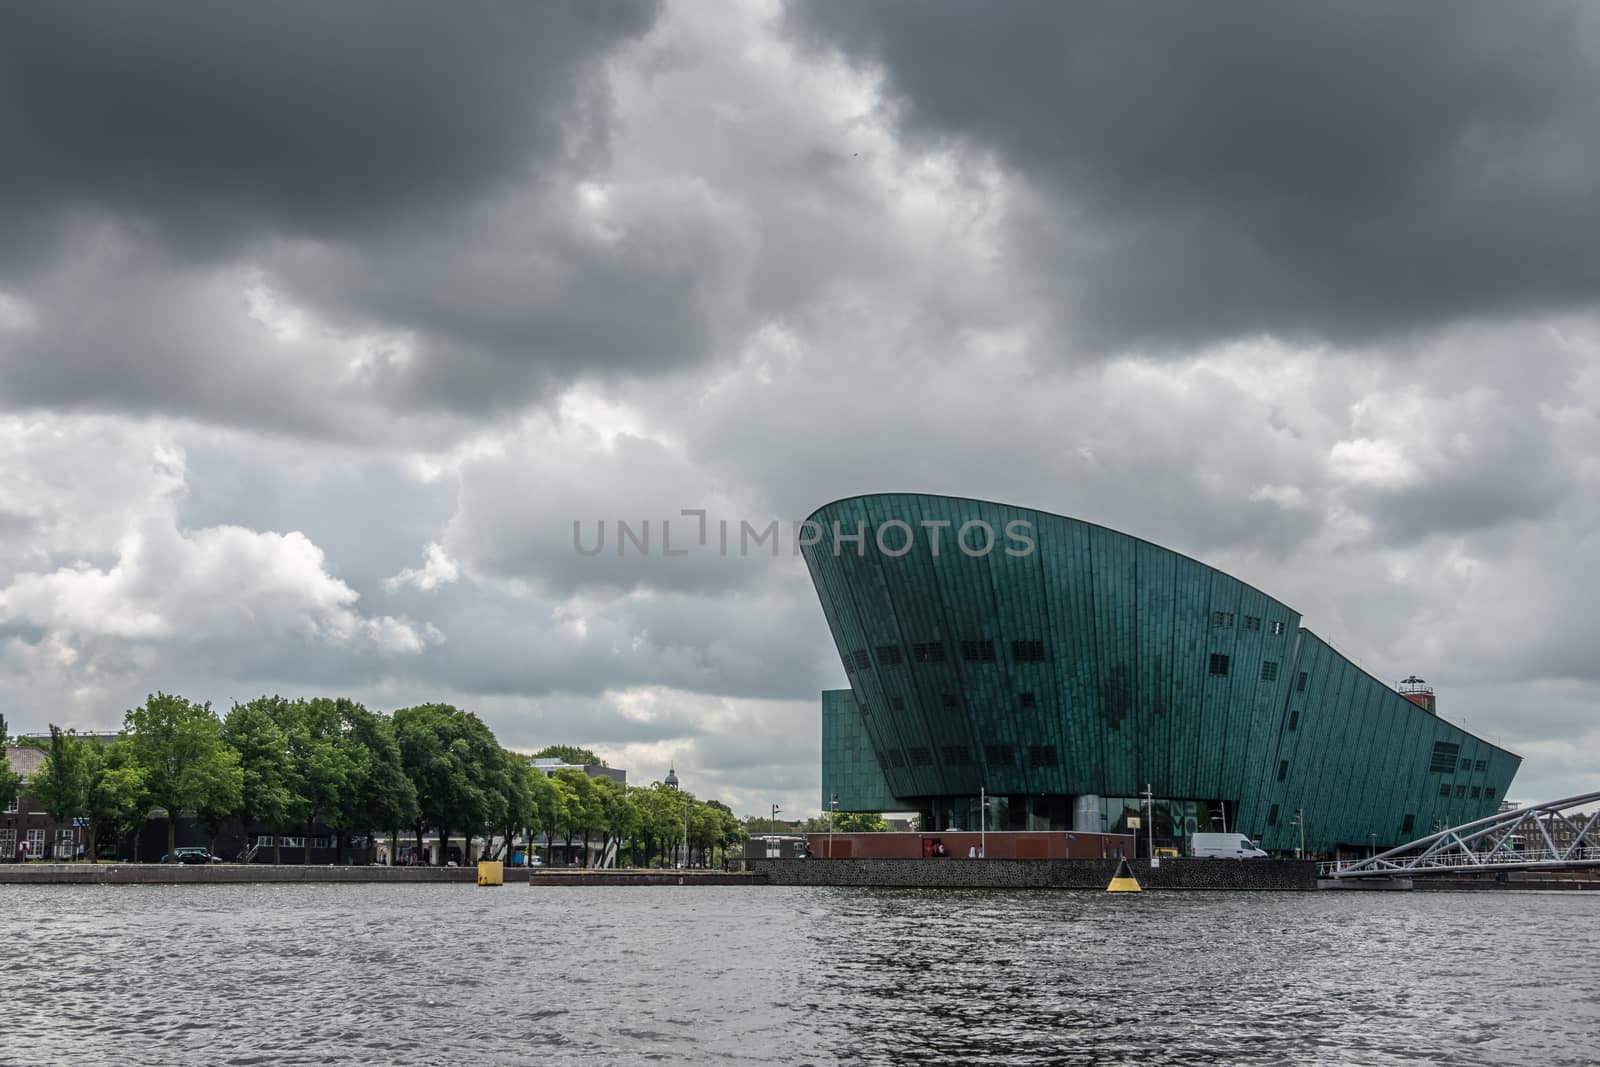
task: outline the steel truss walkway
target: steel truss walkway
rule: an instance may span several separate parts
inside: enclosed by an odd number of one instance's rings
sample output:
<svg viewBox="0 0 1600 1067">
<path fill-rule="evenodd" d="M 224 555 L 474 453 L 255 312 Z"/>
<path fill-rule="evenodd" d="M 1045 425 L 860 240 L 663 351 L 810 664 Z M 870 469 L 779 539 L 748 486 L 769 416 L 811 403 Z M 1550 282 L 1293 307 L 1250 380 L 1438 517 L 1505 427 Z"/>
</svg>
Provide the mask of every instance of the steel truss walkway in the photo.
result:
<svg viewBox="0 0 1600 1067">
<path fill-rule="evenodd" d="M 1585 818 L 1577 809 L 1600 800 L 1600 791 L 1523 807 L 1426 836 L 1363 860 L 1320 864 L 1319 876 L 1324 879 L 1350 880 L 1382 878 L 1400 878 L 1479 871 L 1508 871 L 1600 868 L 1600 809 Z M 1571 840 L 1559 845 L 1550 831 L 1552 824 L 1570 829 Z"/>
</svg>

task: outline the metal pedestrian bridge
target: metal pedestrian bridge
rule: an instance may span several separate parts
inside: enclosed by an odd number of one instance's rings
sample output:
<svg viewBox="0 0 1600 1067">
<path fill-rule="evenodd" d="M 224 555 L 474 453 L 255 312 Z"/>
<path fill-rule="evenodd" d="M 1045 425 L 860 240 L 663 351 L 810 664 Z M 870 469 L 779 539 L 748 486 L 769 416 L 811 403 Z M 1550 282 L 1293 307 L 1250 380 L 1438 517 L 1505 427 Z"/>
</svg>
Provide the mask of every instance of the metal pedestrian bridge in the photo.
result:
<svg viewBox="0 0 1600 1067">
<path fill-rule="evenodd" d="M 1441 831 L 1362 860 L 1319 864 L 1319 878 L 1339 880 L 1398 879 L 1447 874 L 1592 868 L 1600 870 L 1600 808 L 1588 816 L 1578 810 L 1600 800 L 1600 792 L 1595 792 L 1519 808 Z"/>
</svg>

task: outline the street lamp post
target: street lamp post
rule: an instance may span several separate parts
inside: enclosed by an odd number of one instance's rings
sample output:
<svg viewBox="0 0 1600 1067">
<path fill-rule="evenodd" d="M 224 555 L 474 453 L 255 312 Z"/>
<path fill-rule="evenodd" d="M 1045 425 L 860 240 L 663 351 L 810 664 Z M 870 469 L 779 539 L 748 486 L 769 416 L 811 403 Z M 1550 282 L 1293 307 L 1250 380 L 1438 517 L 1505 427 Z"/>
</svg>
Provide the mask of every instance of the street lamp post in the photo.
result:
<svg viewBox="0 0 1600 1067">
<path fill-rule="evenodd" d="M 1153 791 L 1151 783 L 1147 783 L 1146 789 L 1142 795 L 1145 801 L 1146 811 L 1147 841 L 1147 854 L 1149 859 L 1154 861 L 1153 840 Z"/>
<path fill-rule="evenodd" d="M 1375 857 L 1375 844 L 1376 834 L 1375 833 L 1369 833 L 1369 838 L 1371 843 L 1369 849 L 1369 859 Z"/>
<path fill-rule="evenodd" d="M 1299 830 L 1300 844 L 1297 854 L 1297 859 L 1304 859 L 1305 847 L 1305 833 L 1303 809 L 1297 808 L 1295 816 L 1297 826 Z"/>
<path fill-rule="evenodd" d="M 988 800 L 986 794 L 986 787 L 980 786 L 980 837 L 979 858 L 986 858 L 986 818 L 988 806 Z"/>
<path fill-rule="evenodd" d="M 776 803 L 771 806 L 770 832 L 774 835 L 776 834 L 776 815 L 782 810 Z"/>
<path fill-rule="evenodd" d="M 833 793 L 830 798 L 829 819 L 828 858 L 832 860 L 834 844 L 833 842 L 834 826 L 834 819 L 837 807 L 838 798 L 837 793 Z"/>
</svg>

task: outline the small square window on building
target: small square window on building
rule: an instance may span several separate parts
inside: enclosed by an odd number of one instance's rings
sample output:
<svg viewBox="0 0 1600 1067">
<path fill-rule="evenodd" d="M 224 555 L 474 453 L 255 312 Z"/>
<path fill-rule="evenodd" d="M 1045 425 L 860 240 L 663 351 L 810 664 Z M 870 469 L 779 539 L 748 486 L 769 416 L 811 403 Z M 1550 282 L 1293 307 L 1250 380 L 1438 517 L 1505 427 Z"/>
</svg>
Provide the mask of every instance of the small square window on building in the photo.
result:
<svg viewBox="0 0 1600 1067">
<path fill-rule="evenodd" d="M 1032 709 L 1036 707 L 1036 696 L 1033 691 L 1022 692 L 1019 696 L 1019 702 L 1022 709 Z"/>
<path fill-rule="evenodd" d="M 963 660 L 970 662 L 994 662 L 996 657 L 993 640 L 983 639 L 967 639 L 960 642 L 960 649 Z"/>
<path fill-rule="evenodd" d="M 1216 628 L 1232 628 L 1234 621 L 1234 614 L 1230 612 L 1217 611 L 1213 613 L 1213 626 Z"/>
<path fill-rule="evenodd" d="M 1289 765 L 1287 760 L 1281 760 L 1279 766 L 1278 771 L 1277 780 L 1281 782 L 1286 780 L 1287 770 Z"/>
<path fill-rule="evenodd" d="M 1269 825 L 1276 825 L 1278 821 L 1280 806 L 1274 803 L 1269 810 L 1267 821 Z"/>
<path fill-rule="evenodd" d="M 1299 710 L 1291 710 L 1287 728 L 1291 733 L 1297 729 L 1299 713 Z"/>
<path fill-rule="evenodd" d="M 1440 785 L 1440 791 L 1439 795 L 1442 797 L 1449 797 L 1451 794 L 1451 787 L 1447 782 Z"/>
<path fill-rule="evenodd" d="M 1485 794 L 1486 798 L 1491 799 L 1495 798 L 1497 792 L 1496 787 L 1485 787 Z"/>
<path fill-rule="evenodd" d="M 904 752 L 900 750 L 890 750 L 889 755 L 893 769 L 904 769 L 906 765 L 906 761 Z"/>
<path fill-rule="evenodd" d="M 899 665 L 904 661 L 899 646 L 889 645 L 877 646 L 876 653 L 880 666 L 886 667 Z"/>
<path fill-rule="evenodd" d="M 848 654 L 843 657 L 843 664 L 846 675 L 854 672 L 853 660 Z"/>
<path fill-rule="evenodd" d="M 1466 789 L 1465 785 L 1457 785 L 1455 788 L 1455 798 L 1465 798 L 1466 794 Z"/>
<path fill-rule="evenodd" d="M 1478 772 L 1485 772 L 1487 768 L 1487 760 L 1475 760 L 1475 770 Z"/>
<path fill-rule="evenodd" d="M 1229 656 L 1225 654 L 1211 653 L 1209 660 L 1209 671 L 1210 675 L 1226 676 L 1229 672 Z"/>
<path fill-rule="evenodd" d="M 1273 621 L 1270 625 L 1270 633 L 1274 636 L 1281 636 L 1285 631 L 1285 623 L 1281 621 Z"/>
<path fill-rule="evenodd" d="M 1270 682 L 1275 681 L 1278 675 L 1279 664 L 1275 661 L 1263 661 L 1261 669 L 1261 680 Z"/>
<path fill-rule="evenodd" d="M 925 663 L 941 663 L 946 661 L 945 649 L 941 642 L 930 642 L 928 643 L 918 643 L 913 645 L 913 653 L 915 661 Z"/>
<path fill-rule="evenodd" d="M 923 767 L 932 765 L 932 756 L 930 748 L 918 746 L 906 750 L 913 766 Z"/>
<path fill-rule="evenodd" d="M 1296 681 L 1296 692 L 1303 692 L 1307 689 L 1308 676 L 1308 672 L 1299 672 Z"/>
<path fill-rule="evenodd" d="M 1246 615 L 1243 619 L 1243 628 L 1247 631 L 1259 631 L 1261 628 L 1261 617 Z"/>
<path fill-rule="evenodd" d="M 1472 767 L 1472 760 L 1466 758 L 1460 759 L 1460 765 L 1459 769 L 1462 771 L 1470 771 Z"/>
<path fill-rule="evenodd" d="M 970 750 L 965 746 L 945 746 L 942 750 L 943 759 L 947 764 L 956 765 L 966 765 L 971 763 L 971 757 Z"/>
<path fill-rule="evenodd" d="M 1481 796 L 1481 791 L 1480 787 L 1474 786 L 1470 790 L 1470 796 L 1474 799 L 1479 799 Z"/>
<path fill-rule="evenodd" d="M 1042 641 L 1028 640 L 1012 641 L 1012 653 L 1014 662 L 1041 662 L 1045 660 L 1044 645 Z"/>
<path fill-rule="evenodd" d="M 858 670 L 865 670 L 871 667 L 871 659 L 868 652 L 864 649 L 856 649 L 851 654 Z"/>
<path fill-rule="evenodd" d="M 1013 748 L 1009 745 L 990 745 L 985 747 L 985 763 L 992 767 L 999 766 L 1011 766 L 1014 762 Z"/>
<path fill-rule="evenodd" d="M 1436 741 L 1433 747 L 1429 767 L 1430 772 L 1439 773 L 1448 773 L 1455 769 L 1457 756 L 1460 747 L 1458 743 Z"/>
<path fill-rule="evenodd" d="M 1029 765 L 1033 768 L 1057 767 L 1057 751 L 1055 745 L 1036 745 L 1029 747 Z"/>
</svg>

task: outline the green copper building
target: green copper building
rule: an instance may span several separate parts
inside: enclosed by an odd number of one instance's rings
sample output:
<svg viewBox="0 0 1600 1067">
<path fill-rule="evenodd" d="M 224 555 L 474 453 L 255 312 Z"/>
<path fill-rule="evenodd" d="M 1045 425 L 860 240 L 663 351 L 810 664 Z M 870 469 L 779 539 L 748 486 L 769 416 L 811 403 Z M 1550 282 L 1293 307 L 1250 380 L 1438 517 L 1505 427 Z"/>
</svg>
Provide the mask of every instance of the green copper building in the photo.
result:
<svg viewBox="0 0 1600 1067">
<path fill-rule="evenodd" d="M 1314 853 L 1403 843 L 1430 831 L 1495 813 L 1521 758 L 1436 717 L 1431 693 L 1413 679 L 1406 694 L 1367 674 L 1302 625 L 1298 612 L 1244 582 L 1178 553 L 1087 522 L 1003 504 L 927 495 L 880 494 L 838 500 L 814 512 L 798 537 L 850 686 L 822 694 L 823 809 L 836 796 L 839 811 L 922 811 L 925 827 L 978 829 L 980 791 L 989 797 L 988 828 L 1124 832 L 1151 789 L 1156 844 L 1182 848 L 1195 831 L 1238 830 L 1283 853 L 1299 847 L 1303 812 L 1305 848 Z"/>
</svg>

